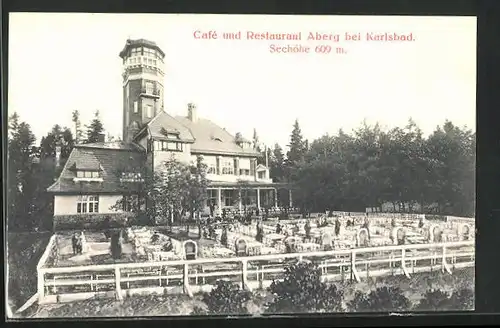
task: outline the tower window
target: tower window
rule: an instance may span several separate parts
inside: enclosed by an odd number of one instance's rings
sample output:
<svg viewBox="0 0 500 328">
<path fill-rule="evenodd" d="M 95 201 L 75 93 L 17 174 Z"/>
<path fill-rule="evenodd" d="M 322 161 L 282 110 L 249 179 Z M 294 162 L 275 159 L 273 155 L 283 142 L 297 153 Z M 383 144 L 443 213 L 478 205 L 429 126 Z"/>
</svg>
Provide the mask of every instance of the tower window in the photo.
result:
<svg viewBox="0 0 500 328">
<path fill-rule="evenodd" d="M 154 88 L 154 83 L 150 82 L 145 82 L 145 89 L 147 90 L 145 90 L 147 94 L 153 94 Z"/>
<path fill-rule="evenodd" d="M 146 108 L 146 115 L 148 118 L 152 118 L 153 116 L 153 107 L 151 105 L 147 105 Z"/>
<path fill-rule="evenodd" d="M 138 113 L 138 101 L 134 101 L 134 113 Z"/>
</svg>

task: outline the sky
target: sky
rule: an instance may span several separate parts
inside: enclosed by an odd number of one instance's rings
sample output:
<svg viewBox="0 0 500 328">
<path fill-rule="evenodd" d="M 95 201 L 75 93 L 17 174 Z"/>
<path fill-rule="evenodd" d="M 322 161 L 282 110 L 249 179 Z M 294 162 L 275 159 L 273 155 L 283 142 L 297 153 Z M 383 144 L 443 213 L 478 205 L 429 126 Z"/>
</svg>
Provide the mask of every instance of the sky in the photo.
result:
<svg viewBox="0 0 500 328">
<path fill-rule="evenodd" d="M 165 53 L 164 99 L 166 112 L 173 115 L 187 115 L 187 103 L 192 102 L 197 105 L 199 116 L 209 119 L 233 133 L 239 132 L 251 139 L 255 127 L 261 141 L 269 145 L 276 143 L 286 146 L 295 120 L 299 121 L 304 137 L 311 141 L 327 133 L 334 134 L 341 128 L 347 132 L 359 126 L 363 120 L 370 124 L 378 122 L 386 129 L 405 125 L 411 117 L 427 135 L 447 120 L 475 131 L 476 103 L 476 17 L 282 16 L 125 14 L 45 13 L 15 13 L 10 15 L 8 113 L 17 112 L 39 138 L 48 133 L 54 124 L 71 127 L 72 110 L 80 110 L 83 125 L 92 119 L 94 111 L 99 109 L 105 130 L 114 136 L 121 136 L 123 99 L 122 78 L 122 62 L 118 55 L 128 38 L 143 38 L 156 42 Z M 246 39 L 247 32 L 262 33 L 301 33 L 301 40 L 280 41 Z M 366 33 L 386 33 L 413 36 L 414 41 L 396 42 L 367 41 Z M 309 53 L 271 53 L 271 45 L 309 47 Z M 307 40 L 309 33 L 339 34 L 339 41 L 323 40 Z M 223 32 L 243 32 L 242 40 L 222 40 Z M 201 33 L 217 32 L 218 39 L 195 39 L 194 31 Z M 328 54 L 314 52 L 317 46 L 330 46 L 332 51 Z M 345 33 L 352 35 L 360 33 L 361 41 L 345 41 Z M 345 53 L 337 54 L 336 47 L 342 47 Z"/>
</svg>

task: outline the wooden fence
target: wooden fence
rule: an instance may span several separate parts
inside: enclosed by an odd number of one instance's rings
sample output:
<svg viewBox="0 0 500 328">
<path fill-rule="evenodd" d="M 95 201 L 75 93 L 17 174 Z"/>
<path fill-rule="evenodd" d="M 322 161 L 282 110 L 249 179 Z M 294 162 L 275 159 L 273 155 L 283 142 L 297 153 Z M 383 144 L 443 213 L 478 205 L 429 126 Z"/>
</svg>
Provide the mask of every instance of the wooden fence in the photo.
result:
<svg viewBox="0 0 500 328">
<path fill-rule="evenodd" d="M 323 280 L 328 281 L 350 280 L 359 281 L 364 278 L 391 275 L 404 275 L 408 277 L 415 273 L 437 271 L 452 273 L 454 269 L 474 267 L 475 261 L 474 241 L 465 241 L 434 244 L 421 244 L 375 247 L 333 251 L 253 256 L 230 258 L 208 258 L 189 260 L 81 266 L 77 267 L 55 267 L 38 269 L 38 304 L 71 301 L 96 297 L 107 297 L 112 296 L 118 299 L 138 293 L 150 292 L 185 293 L 191 296 L 198 291 L 210 291 L 216 280 L 223 279 L 234 281 L 249 290 L 268 287 L 273 280 L 283 278 L 284 266 L 304 260 L 316 263 L 321 270 Z"/>
</svg>

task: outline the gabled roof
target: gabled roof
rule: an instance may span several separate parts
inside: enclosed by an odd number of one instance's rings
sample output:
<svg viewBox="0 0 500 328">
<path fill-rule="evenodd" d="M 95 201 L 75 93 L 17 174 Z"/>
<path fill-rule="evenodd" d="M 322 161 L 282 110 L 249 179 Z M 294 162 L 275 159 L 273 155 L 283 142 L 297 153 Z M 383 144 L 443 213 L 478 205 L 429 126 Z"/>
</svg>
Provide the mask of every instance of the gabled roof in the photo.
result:
<svg viewBox="0 0 500 328">
<path fill-rule="evenodd" d="M 190 130 L 190 129 L 177 120 L 177 119 L 163 111 L 160 111 L 151 121 L 147 123 L 145 128 L 153 138 L 158 139 L 168 139 L 164 132 L 178 134 L 179 140 L 190 143 L 194 143 L 195 139 Z M 137 135 L 141 135 L 144 130 L 141 130 Z"/>
<path fill-rule="evenodd" d="M 47 189 L 48 192 L 57 193 L 122 193 L 131 191 L 137 186 L 133 183 L 124 183 L 120 182 L 121 172 L 138 169 L 144 167 L 145 163 L 145 153 L 136 149 L 134 145 L 127 145 L 123 143 L 118 147 L 99 147 L 99 144 L 77 145 L 72 151 L 57 181 Z M 98 163 L 103 182 L 74 182 L 78 168 L 83 168 L 94 167 Z"/>
<path fill-rule="evenodd" d="M 243 148 L 237 145 L 235 141 L 235 137 L 225 130 L 209 120 L 200 118 L 194 122 L 187 117 L 177 116 L 174 118 L 180 122 L 190 130 L 195 139 L 194 143 L 191 147 L 191 152 L 197 153 L 226 155 L 247 156 L 260 156 L 261 154 L 254 149 L 247 148 Z"/>
</svg>

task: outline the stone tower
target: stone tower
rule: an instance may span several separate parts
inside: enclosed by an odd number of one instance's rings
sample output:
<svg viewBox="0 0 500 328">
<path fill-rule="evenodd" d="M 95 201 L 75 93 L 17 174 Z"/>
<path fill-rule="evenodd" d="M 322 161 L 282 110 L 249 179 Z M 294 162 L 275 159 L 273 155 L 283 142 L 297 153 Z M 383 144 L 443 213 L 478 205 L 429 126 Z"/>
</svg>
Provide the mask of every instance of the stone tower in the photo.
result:
<svg viewBox="0 0 500 328">
<path fill-rule="evenodd" d="M 119 55 L 122 59 L 123 63 L 123 124 L 122 137 L 125 142 L 131 142 L 136 133 L 147 123 L 160 112 L 163 110 L 163 98 L 164 60 L 165 54 L 154 42 L 143 39 L 134 40 L 128 39 L 123 49 Z"/>
</svg>

